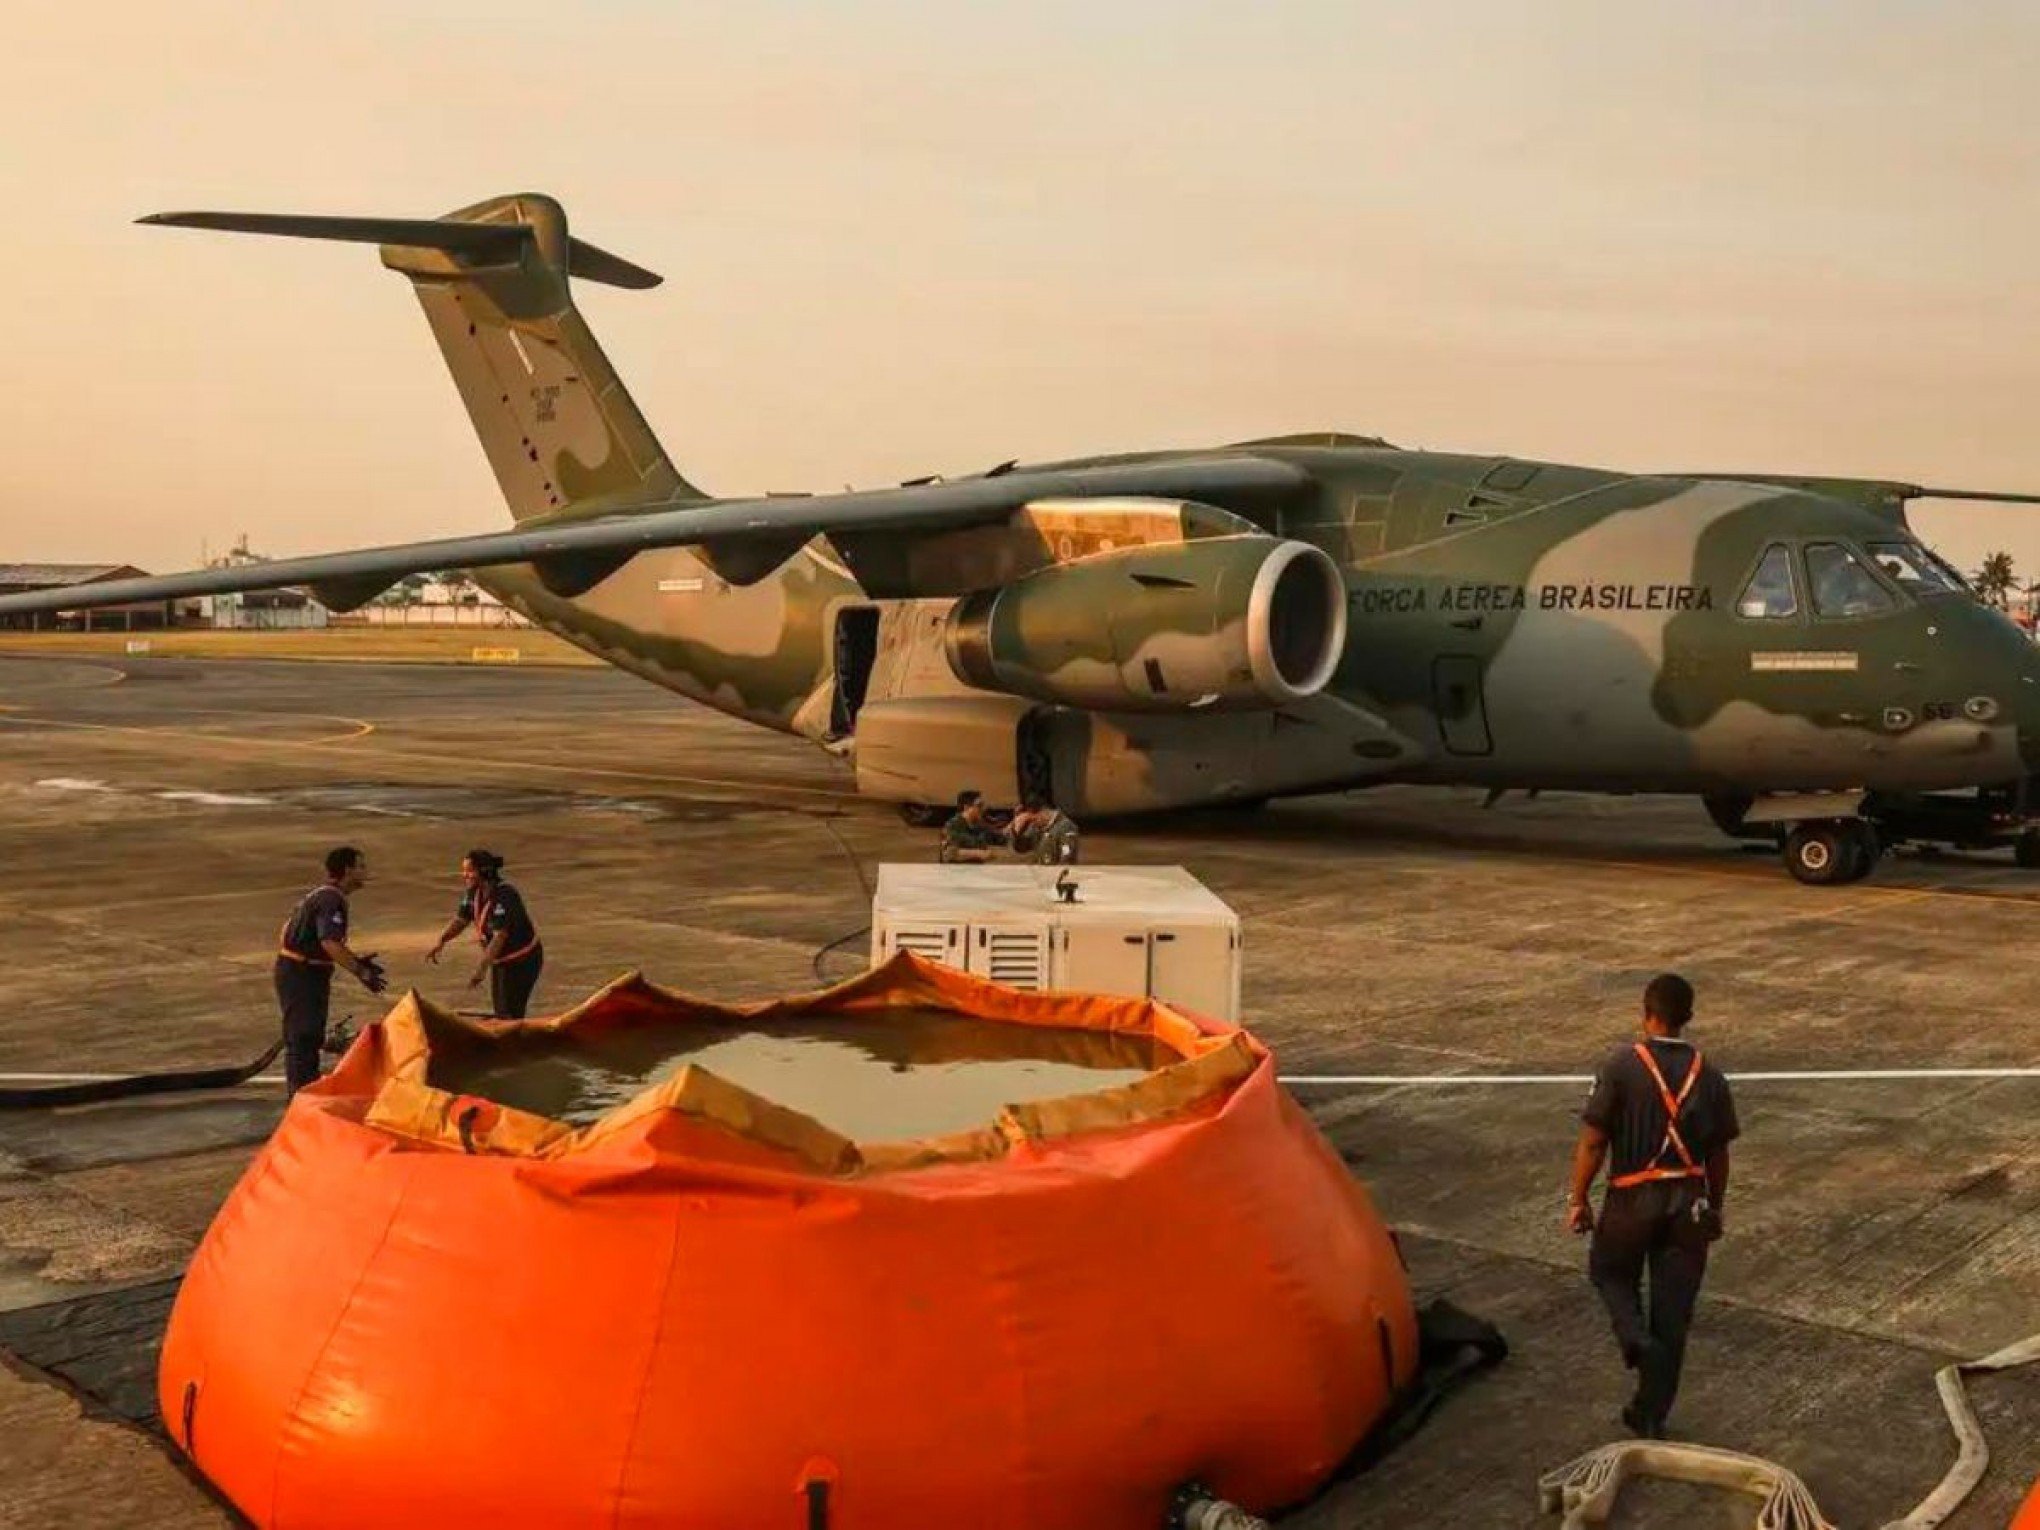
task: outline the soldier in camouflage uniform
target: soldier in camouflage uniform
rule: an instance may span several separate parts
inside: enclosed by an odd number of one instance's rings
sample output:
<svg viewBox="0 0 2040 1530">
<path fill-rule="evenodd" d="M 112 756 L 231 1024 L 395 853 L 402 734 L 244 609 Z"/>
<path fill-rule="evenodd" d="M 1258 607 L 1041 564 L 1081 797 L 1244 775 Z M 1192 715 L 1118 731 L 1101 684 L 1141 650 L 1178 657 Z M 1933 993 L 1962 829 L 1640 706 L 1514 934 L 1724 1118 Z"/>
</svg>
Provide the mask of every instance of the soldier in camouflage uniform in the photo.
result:
<svg viewBox="0 0 2040 1530">
<path fill-rule="evenodd" d="M 982 863 L 991 860 L 996 849 L 1006 842 L 1005 835 L 986 820 L 982 793 L 966 789 L 957 797 L 957 810 L 944 827 L 938 858 L 943 863 Z"/>
<path fill-rule="evenodd" d="M 1074 865 L 1079 859 L 1079 830 L 1075 821 L 1037 793 L 1028 796 L 1009 827 L 1011 843 L 1016 853 L 1042 865 Z"/>
</svg>

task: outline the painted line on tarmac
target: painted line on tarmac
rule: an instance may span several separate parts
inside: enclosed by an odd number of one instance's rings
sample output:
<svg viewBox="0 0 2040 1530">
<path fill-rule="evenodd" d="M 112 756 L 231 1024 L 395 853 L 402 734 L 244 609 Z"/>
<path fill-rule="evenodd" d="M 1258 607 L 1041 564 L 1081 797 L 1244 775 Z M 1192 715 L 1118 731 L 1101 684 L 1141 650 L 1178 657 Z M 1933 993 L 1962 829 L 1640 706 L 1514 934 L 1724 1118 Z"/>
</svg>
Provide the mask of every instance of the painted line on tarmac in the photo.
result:
<svg viewBox="0 0 2040 1530">
<path fill-rule="evenodd" d="M 1887 908 L 1897 904 L 1933 898 L 1970 898 L 2017 904 L 2040 902 L 2040 895 L 2021 891 L 1955 886 L 1925 887 L 1914 885 L 1881 886 L 1869 883 L 1845 884 L 1839 887 L 1805 889 L 1770 876 L 1759 866 L 1746 871 L 1731 870 L 1723 866 L 1705 866 L 1604 857 L 1582 856 L 1568 859 L 1568 863 L 1651 874 L 1662 874 L 1752 885 L 1762 883 L 1780 886 L 1781 890 L 1823 899 L 1823 906 L 1809 909 L 1802 917 L 1806 922 L 1818 922 L 1869 907 Z"/>
<path fill-rule="evenodd" d="M 345 714 L 329 714 L 255 708 L 196 707 L 180 705 L 175 710 L 181 715 L 231 716 L 288 722 L 310 720 L 339 723 L 347 726 L 348 732 L 286 741 L 308 747 L 326 744 L 347 742 L 378 732 L 378 725 L 371 721 Z M 170 731 L 145 725 L 75 724 L 81 727 L 123 727 L 145 733 Z M 236 740 L 248 736 L 230 733 L 224 735 L 200 732 L 192 736 Z M 189 734 L 192 730 L 178 730 L 180 735 Z"/>
<path fill-rule="evenodd" d="M 1286 1086 L 1391 1086 L 1588 1085 L 1594 1081 L 1591 1075 L 1546 1074 L 1478 1075 L 1279 1075 L 1279 1081 Z M 2040 1078 L 2040 1067 L 2016 1068 L 1885 1069 L 1733 1072 L 1725 1076 L 1733 1082 L 1845 1081 Z M 77 1084 L 111 1082 L 136 1075 L 78 1072 L 0 1072 L 0 1085 L 27 1084 Z M 284 1075 L 260 1075 L 244 1083 L 283 1084 Z"/>
<path fill-rule="evenodd" d="M 1288 1087 L 1528 1086 L 1589 1085 L 1595 1081 L 1592 1075 L 1560 1074 L 1457 1074 L 1417 1075 L 1367 1074 L 1337 1075 L 1282 1075 L 1277 1080 Z M 2040 1067 L 1998 1067 L 1994 1068 L 1936 1068 L 1727 1072 L 1726 1077 L 1733 1082 L 1865 1081 L 1906 1081 L 2040 1078 Z"/>
<path fill-rule="evenodd" d="M 33 654 L 0 646 L 0 660 L 21 660 L 29 662 L 63 665 L 112 676 L 93 685 L 68 687 L 72 689 L 104 689 L 126 682 L 129 676 L 127 671 L 111 665 L 93 662 L 79 655 L 57 653 Z"/>
<path fill-rule="evenodd" d="M 277 740 L 236 733 L 212 733 L 172 726 L 128 725 L 97 723 L 40 716 L 0 716 L 0 721 L 24 726 L 101 732 L 135 736 L 230 744 L 250 744 L 262 747 L 287 747 L 308 748 L 352 741 L 378 732 L 375 722 L 344 715 L 251 709 L 185 708 L 184 712 L 198 712 L 210 715 L 243 716 L 288 722 L 308 719 L 347 724 L 350 731 L 305 739 Z"/>
<path fill-rule="evenodd" d="M 773 782 L 638 771 L 566 761 L 537 761 L 498 757 L 488 762 L 490 772 L 521 771 L 557 776 L 596 776 L 675 787 L 705 787 L 743 794 L 768 793 L 887 806 L 891 804 L 853 792 Z M 325 740 L 292 740 L 44 718 L 0 716 L 0 724 L 80 730 L 146 738 L 174 738 L 225 749 L 309 750 L 364 735 Z M 347 751 L 350 759 L 422 764 L 473 772 L 473 758 L 437 752 L 378 747 Z"/>
</svg>

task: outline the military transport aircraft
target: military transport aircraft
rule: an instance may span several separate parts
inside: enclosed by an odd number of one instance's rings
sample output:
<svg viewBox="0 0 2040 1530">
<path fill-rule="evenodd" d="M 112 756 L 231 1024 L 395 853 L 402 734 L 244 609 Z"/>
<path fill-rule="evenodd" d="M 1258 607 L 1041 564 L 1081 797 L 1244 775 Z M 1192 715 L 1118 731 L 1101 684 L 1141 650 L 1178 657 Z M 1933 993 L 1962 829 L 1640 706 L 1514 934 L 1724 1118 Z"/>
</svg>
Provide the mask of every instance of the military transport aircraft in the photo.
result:
<svg viewBox="0 0 2040 1530">
<path fill-rule="evenodd" d="M 1861 878 L 1893 841 L 2014 846 L 2020 865 L 2040 865 L 2040 827 L 2029 826 L 2026 783 L 2040 766 L 2040 652 L 1907 530 L 1905 504 L 1919 496 L 2040 501 L 2040 496 L 1953 492 L 1893 482 L 1735 473 L 1637 475 L 1502 457 L 1399 450 L 1374 437 L 1330 433 L 1030 465 L 844 494 L 714 500 L 678 473 L 575 308 L 568 277 L 640 289 L 660 278 L 575 238 L 553 199 L 520 193 L 427 221 L 203 212 L 157 215 L 143 223 L 377 243 L 384 264 L 410 278 L 510 506 L 514 530 L 1 598 L 0 614 L 300 585 L 344 611 L 413 572 L 460 568 L 524 616 L 614 664 L 744 720 L 803 736 L 851 758 L 860 791 L 926 814 L 968 785 L 1005 800 L 1038 788 L 1078 815 L 1131 813 L 1404 782 L 1700 796 L 1726 833 L 1777 842 L 1793 875 L 1816 884 Z"/>
</svg>

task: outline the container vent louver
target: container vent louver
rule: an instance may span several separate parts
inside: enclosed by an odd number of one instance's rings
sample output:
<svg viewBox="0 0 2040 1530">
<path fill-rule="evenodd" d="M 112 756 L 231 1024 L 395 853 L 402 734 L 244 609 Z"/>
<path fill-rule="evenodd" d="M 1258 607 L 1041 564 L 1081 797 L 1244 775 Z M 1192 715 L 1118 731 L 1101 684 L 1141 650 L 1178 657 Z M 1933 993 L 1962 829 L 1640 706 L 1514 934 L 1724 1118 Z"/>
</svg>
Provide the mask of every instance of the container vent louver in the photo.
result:
<svg viewBox="0 0 2040 1530">
<path fill-rule="evenodd" d="M 988 931 L 987 936 L 987 958 L 985 975 L 995 982 L 1015 988 L 1037 990 L 1046 987 L 1046 933 L 1038 931 Z"/>
<path fill-rule="evenodd" d="M 959 965 L 960 952 L 955 948 L 953 932 L 949 929 L 932 926 L 898 926 L 890 933 L 893 949 L 908 951 L 921 958 L 954 966 Z"/>
</svg>

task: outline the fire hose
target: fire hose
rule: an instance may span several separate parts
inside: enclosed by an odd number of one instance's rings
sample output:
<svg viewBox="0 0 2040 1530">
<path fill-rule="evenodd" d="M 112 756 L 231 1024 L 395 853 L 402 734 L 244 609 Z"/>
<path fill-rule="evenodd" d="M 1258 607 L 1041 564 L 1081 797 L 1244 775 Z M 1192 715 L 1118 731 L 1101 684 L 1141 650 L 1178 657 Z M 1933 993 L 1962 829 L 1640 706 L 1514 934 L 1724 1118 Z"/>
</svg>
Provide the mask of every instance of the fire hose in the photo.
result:
<svg viewBox="0 0 2040 1530">
<path fill-rule="evenodd" d="M 1699 1445 L 1637 1440 L 1600 1447 L 1539 1478 L 1539 1495 L 1544 1512 L 1565 1514 L 1559 1530 L 1591 1530 L 1608 1525 L 1625 1481 L 1636 1476 L 1653 1476 L 1720 1487 L 1762 1499 L 1755 1530 L 1838 1530 L 1821 1512 L 1809 1489 L 1792 1471 L 1760 1458 Z M 1904 1517 L 1887 1522 L 1880 1530 L 1932 1530 L 1945 1522 L 1981 1480 L 1989 1463 L 1989 1449 L 1963 1386 L 1964 1375 L 2000 1372 L 2040 1360 L 2040 1334 L 2036 1334 L 1982 1358 L 1949 1365 L 1936 1374 L 1936 1386 L 1957 1441 L 1957 1457 L 1938 1485 Z"/>
<path fill-rule="evenodd" d="M 55 1085 L 0 1088 L 0 1109 L 42 1108 L 103 1102 L 162 1093 L 231 1088 L 248 1082 L 273 1062 L 283 1047 L 280 1039 L 244 1065 L 148 1074 Z"/>
</svg>

